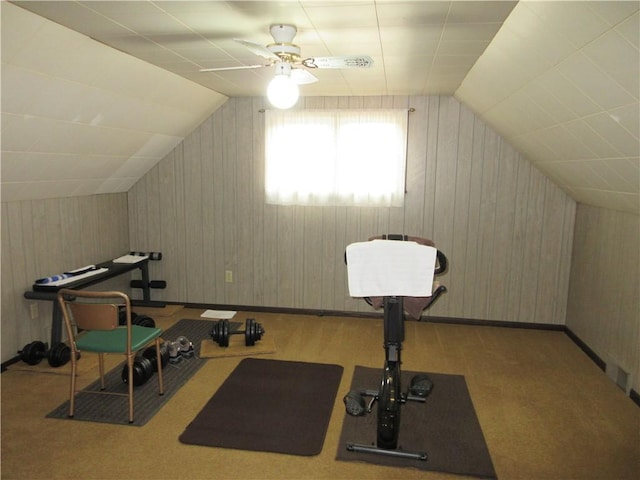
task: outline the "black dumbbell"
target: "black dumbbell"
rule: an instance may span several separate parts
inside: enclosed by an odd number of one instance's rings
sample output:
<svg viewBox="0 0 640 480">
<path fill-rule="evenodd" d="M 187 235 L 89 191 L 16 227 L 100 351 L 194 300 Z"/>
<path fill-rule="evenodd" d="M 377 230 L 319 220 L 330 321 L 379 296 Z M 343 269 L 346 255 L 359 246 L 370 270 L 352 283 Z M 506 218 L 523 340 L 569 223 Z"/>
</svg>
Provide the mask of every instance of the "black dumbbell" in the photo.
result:
<svg viewBox="0 0 640 480">
<path fill-rule="evenodd" d="M 248 318 L 245 322 L 245 330 L 242 330 L 231 332 L 229 328 L 229 321 L 225 319 L 220 320 L 215 324 L 214 324 L 210 333 L 212 340 L 222 347 L 229 347 L 229 337 L 232 335 L 241 334 L 245 334 L 245 346 L 252 346 L 261 339 L 265 331 L 261 324 L 257 323 L 254 319 Z"/>
<path fill-rule="evenodd" d="M 155 373 L 157 370 L 157 353 L 155 345 L 153 345 L 144 350 L 142 356 L 148 359 L 152 364 Z M 160 355 L 162 369 L 166 366 L 169 360 L 169 347 L 167 343 L 163 343 L 160 348 Z"/>
<path fill-rule="evenodd" d="M 154 366 L 152 361 L 142 356 L 136 356 L 134 360 L 133 369 L 133 385 L 136 387 L 142 385 L 148 381 L 154 373 Z M 123 383 L 128 384 L 128 368 L 125 362 L 121 376 Z"/>
<path fill-rule="evenodd" d="M 132 311 L 131 314 L 132 321 L 132 325 L 135 325 L 152 328 L 155 328 L 155 322 L 152 317 L 143 314 L 139 315 Z M 119 325 L 126 325 L 126 310 L 123 306 L 119 310 Z"/>
<path fill-rule="evenodd" d="M 71 348 L 67 345 L 63 343 L 58 343 L 48 350 L 46 343 L 39 341 L 35 341 L 26 345 L 19 352 L 21 360 L 30 365 L 37 365 L 46 357 L 50 366 L 56 368 L 64 365 L 69 362 L 71 355 Z"/>
</svg>

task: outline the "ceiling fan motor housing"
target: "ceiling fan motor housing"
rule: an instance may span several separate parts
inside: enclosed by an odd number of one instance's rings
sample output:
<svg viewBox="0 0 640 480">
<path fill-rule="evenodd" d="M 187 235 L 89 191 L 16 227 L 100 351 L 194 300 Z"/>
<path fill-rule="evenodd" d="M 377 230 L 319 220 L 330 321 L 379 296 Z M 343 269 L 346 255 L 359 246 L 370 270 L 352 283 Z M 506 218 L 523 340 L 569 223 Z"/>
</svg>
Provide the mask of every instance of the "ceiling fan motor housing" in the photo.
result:
<svg viewBox="0 0 640 480">
<path fill-rule="evenodd" d="M 296 27 L 292 25 L 277 24 L 270 26 L 270 31 L 275 43 L 267 45 L 267 49 L 279 57 L 284 61 L 292 63 L 298 62 L 300 59 L 301 50 L 299 46 L 292 43 L 297 31 Z"/>
</svg>

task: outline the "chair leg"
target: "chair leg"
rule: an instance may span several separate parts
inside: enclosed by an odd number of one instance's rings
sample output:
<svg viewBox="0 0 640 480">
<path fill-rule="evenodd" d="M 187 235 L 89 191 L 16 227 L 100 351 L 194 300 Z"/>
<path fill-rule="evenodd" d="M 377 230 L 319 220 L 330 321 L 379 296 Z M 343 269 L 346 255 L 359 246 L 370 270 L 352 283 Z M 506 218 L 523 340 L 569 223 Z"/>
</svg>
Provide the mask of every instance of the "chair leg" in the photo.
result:
<svg viewBox="0 0 640 480">
<path fill-rule="evenodd" d="M 71 356 L 71 367 L 70 390 L 70 399 L 69 412 L 68 417 L 73 418 L 74 417 L 75 409 L 76 379 L 77 367 L 77 357 L 76 352 L 72 351 Z"/>
<path fill-rule="evenodd" d="M 98 356 L 99 368 L 99 372 L 101 384 L 101 390 L 103 391 L 105 390 L 104 369 L 104 354 L 99 352 Z"/>
<path fill-rule="evenodd" d="M 159 388 L 159 395 L 163 395 L 164 393 L 163 373 L 162 369 L 161 352 L 161 348 L 160 339 L 156 337 L 156 354 L 157 368 Z"/>
<path fill-rule="evenodd" d="M 129 416 L 129 424 L 133 423 L 134 419 L 134 402 L 133 404 L 134 399 L 133 371 L 134 356 L 133 354 L 127 357 L 128 373 L 128 378 L 129 380 L 127 384 L 128 386 L 128 394 Z"/>
</svg>

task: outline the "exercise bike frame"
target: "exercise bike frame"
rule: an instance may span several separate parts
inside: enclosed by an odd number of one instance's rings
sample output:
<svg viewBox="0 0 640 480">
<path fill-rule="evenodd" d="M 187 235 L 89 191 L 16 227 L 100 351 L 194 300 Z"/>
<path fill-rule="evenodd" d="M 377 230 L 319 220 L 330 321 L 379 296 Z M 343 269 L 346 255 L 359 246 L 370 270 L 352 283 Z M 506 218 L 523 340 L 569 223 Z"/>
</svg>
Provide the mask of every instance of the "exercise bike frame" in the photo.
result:
<svg viewBox="0 0 640 480">
<path fill-rule="evenodd" d="M 377 446 L 348 443 L 347 450 L 422 460 L 427 461 L 427 452 L 412 452 L 397 449 L 400 425 L 401 411 L 401 405 L 408 400 L 424 402 L 426 398 L 402 393 L 401 378 L 401 352 L 404 339 L 404 322 L 403 297 L 384 297 L 384 339 L 385 359 L 380 387 L 378 392 L 367 390 L 360 394 L 369 395 L 374 398 L 369 405 L 369 412 L 373 402 L 377 400 Z"/>
</svg>

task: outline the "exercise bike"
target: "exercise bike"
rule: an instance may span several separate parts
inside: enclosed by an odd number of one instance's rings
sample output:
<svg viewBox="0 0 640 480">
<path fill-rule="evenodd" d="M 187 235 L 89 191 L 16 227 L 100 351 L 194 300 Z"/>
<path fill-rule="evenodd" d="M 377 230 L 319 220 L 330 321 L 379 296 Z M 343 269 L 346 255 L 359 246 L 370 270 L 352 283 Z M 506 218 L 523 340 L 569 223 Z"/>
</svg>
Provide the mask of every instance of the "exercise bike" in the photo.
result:
<svg viewBox="0 0 640 480">
<path fill-rule="evenodd" d="M 348 442 L 346 447 L 349 451 L 371 453 L 426 461 L 428 457 L 426 452 L 415 452 L 398 449 L 398 443 L 400 427 L 401 406 L 408 401 L 425 402 L 434 385 L 427 374 L 418 374 L 413 377 L 406 392 L 402 390 L 401 367 L 401 352 L 404 339 L 404 323 L 405 319 L 404 296 L 396 295 L 385 295 L 382 299 L 384 310 L 384 342 L 385 358 L 379 390 L 352 390 L 343 399 L 347 414 L 354 416 L 365 415 L 373 411 L 373 404 L 377 402 L 377 436 L 375 446 Z M 433 273 L 430 277 L 444 273 L 447 268 L 447 257 L 441 252 L 436 250 L 433 264 L 428 259 L 429 255 L 421 251 L 416 258 L 418 267 L 431 268 Z M 440 285 L 432 292 L 431 283 L 427 289 L 430 295 L 422 298 L 423 302 L 419 305 L 424 309 L 429 308 L 446 290 L 446 286 Z M 390 280 L 389 286 L 394 281 L 390 277 L 398 271 L 390 271 L 382 264 L 381 271 L 372 273 L 381 276 L 382 281 Z M 407 241 L 413 238 L 402 235 L 386 235 L 380 239 Z M 378 267 L 380 251 L 371 250 L 371 259 Z M 423 246 L 435 250 L 431 241 L 424 239 L 417 239 Z M 375 306 L 371 297 L 364 297 L 368 303 Z M 402 258 L 406 262 L 414 262 L 413 257 Z M 381 289 L 389 288 L 391 292 L 398 287 L 385 286 Z M 372 271 L 365 269 L 364 275 L 371 275 Z M 355 272 L 349 271 L 349 275 L 359 274 Z M 371 398 L 366 402 L 365 397 Z"/>
</svg>

